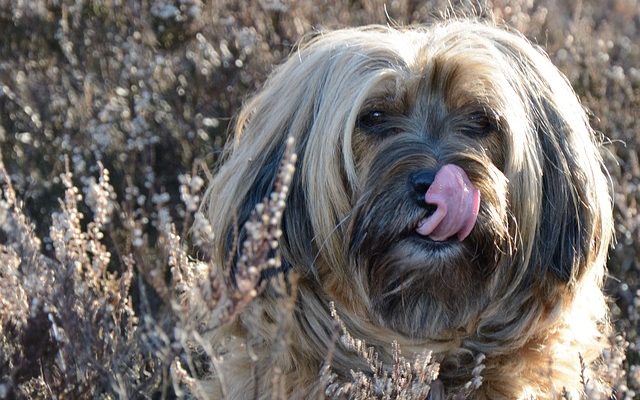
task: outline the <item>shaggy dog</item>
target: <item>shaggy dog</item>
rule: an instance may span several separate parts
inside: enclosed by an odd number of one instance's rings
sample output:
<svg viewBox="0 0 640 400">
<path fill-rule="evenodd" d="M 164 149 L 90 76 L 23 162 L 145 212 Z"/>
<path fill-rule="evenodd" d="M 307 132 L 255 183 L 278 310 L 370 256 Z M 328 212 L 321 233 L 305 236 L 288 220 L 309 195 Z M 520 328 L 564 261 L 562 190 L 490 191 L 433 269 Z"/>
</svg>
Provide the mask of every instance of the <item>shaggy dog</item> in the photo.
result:
<svg viewBox="0 0 640 400">
<path fill-rule="evenodd" d="M 484 354 L 483 384 L 471 397 L 485 399 L 552 398 L 583 393 L 582 378 L 597 386 L 602 384 L 596 374 L 589 375 L 604 347 L 609 328 L 606 304 L 602 289 L 606 255 L 612 234 L 612 208 L 609 187 L 596 140 L 579 101 L 566 80 L 542 52 L 520 35 L 484 23 L 457 20 L 418 28 L 365 27 L 321 33 L 300 48 L 272 73 L 262 89 L 243 107 L 222 164 L 208 191 L 207 214 L 217 234 L 214 260 L 220 265 L 234 265 L 228 255 L 247 235 L 243 225 L 258 202 L 271 192 L 288 137 L 294 137 L 298 159 L 283 217 L 282 234 L 279 243 L 284 269 L 298 272 L 297 295 L 290 335 L 278 357 L 269 357 L 273 339 L 254 340 L 249 351 L 243 347 L 249 329 L 241 315 L 225 333 L 229 353 L 221 363 L 227 398 L 268 398 L 273 370 L 283 374 L 287 396 L 301 398 L 323 392 L 318 373 L 332 343 L 331 301 L 350 332 L 374 346 L 384 359 L 390 355 L 392 342 L 397 340 L 406 355 L 429 349 L 440 364 L 441 397 L 452 397 L 471 377 L 475 356 Z M 332 355 L 332 367 L 340 379 L 349 380 L 351 370 L 363 370 L 363 362 L 338 343 Z M 267 294 L 259 297 L 266 313 L 278 307 L 276 298 Z M 256 388 L 255 364 L 261 377 Z"/>
</svg>

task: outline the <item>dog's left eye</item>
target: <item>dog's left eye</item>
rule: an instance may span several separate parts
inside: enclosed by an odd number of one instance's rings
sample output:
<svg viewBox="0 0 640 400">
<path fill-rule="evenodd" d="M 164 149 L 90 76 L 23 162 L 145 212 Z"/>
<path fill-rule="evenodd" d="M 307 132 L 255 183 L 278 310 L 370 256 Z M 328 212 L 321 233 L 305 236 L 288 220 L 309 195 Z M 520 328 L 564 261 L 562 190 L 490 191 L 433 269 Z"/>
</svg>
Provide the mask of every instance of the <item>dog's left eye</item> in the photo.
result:
<svg viewBox="0 0 640 400">
<path fill-rule="evenodd" d="M 472 136 L 485 136 L 492 132 L 496 130 L 496 125 L 492 118 L 488 116 L 485 112 L 479 112 L 472 112 L 467 118 L 466 123 L 461 128 L 461 132 L 467 135 Z"/>
</svg>

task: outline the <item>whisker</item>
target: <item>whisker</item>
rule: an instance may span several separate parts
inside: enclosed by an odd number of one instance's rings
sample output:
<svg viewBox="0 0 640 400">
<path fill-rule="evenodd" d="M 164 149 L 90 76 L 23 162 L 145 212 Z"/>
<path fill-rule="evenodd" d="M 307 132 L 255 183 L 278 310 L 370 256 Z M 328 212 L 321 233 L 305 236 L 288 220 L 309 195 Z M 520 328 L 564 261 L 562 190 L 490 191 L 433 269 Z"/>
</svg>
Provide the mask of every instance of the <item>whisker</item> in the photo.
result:
<svg viewBox="0 0 640 400">
<path fill-rule="evenodd" d="M 351 216 L 351 212 L 348 212 L 343 219 L 339 221 L 333 229 L 325 239 L 320 246 L 313 260 L 311 268 L 312 267 L 313 267 L 318 258 L 320 254 L 320 253 L 326 245 L 329 239 Z M 312 241 L 315 241 L 317 239 L 317 235 L 312 238 Z"/>
</svg>

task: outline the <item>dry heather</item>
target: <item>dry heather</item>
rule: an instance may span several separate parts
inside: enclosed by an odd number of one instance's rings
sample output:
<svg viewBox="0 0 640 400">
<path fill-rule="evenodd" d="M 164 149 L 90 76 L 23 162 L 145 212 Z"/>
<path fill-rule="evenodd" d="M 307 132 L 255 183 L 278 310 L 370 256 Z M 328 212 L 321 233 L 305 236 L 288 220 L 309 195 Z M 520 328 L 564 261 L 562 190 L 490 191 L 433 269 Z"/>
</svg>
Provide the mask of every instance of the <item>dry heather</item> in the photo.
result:
<svg viewBox="0 0 640 400">
<path fill-rule="evenodd" d="M 321 1 L 258 0 L 254 1 L 135 0 L 0 0 L 0 295 L 0 398 L 142 398 L 205 397 L 196 382 L 216 368 L 225 349 L 210 348 L 200 336 L 229 320 L 241 310 L 261 311 L 251 300 L 265 290 L 277 292 L 284 304 L 269 333 L 285 341 L 290 308 L 295 302 L 295 276 L 275 273 L 269 281 L 259 279 L 261 271 L 280 265 L 275 240 L 296 155 L 287 153 L 276 188 L 250 220 L 250 239 L 237 245 L 242 255 L 233 277 L 224 266 L 209 265 L 207 251 L 214 232 L 198 210 L 200 197 L 222 147 L 229 118 L 248 94 L 259 87 L 272 65 L 282 60 L 302 36 L 320 29 L 372 23 L 426 23 L 447 13 L 469 12 L 513 26 L 541 45 L 567 76 L 592 115 L 592 125 L 607 138 L 605 157 L 615 190 L 616 243 L 609 258 L 611 307 L 618 334 L 611 338 L 617 350 L 604 355 L 607 373 L 619 399 L 640 398 L 640 130 L 640 4 L 638 0 L 564 1 L 539 0 L 466 2 L 397 0 Z M 353 372 L 353 381 L 346 385 L 335 384 L 328 355 L 322 374 L 329 397 L 368 398 L 424 398 L 428 390 L 438 391 L 437 366 L 425 356 L 407 361 L 397 346 L 393 365 L 380 364 L 374 350 L 342 329 L 336 316 L 335 338 L 369 363 L 370 370 Z M 473 379 L 459 397 L 464 398 L 482 383 L 482 357 L 478 358 Z M 273 381 L 273 398 L 280 398 L 284 382 Z M 216 317 L 199 320 L 195 311 Z"/>
</svg>

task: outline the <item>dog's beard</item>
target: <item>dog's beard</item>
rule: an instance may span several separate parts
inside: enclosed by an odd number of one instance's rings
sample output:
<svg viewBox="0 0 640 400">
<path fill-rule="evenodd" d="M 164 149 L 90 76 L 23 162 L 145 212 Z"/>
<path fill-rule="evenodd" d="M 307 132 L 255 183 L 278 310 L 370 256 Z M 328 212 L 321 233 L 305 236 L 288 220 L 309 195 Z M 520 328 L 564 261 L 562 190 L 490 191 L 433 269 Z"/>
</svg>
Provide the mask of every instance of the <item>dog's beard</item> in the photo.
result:
<svg viewBox="0 0 640 400">
<path fill-rule="evenodd" d="M 381 147 L 366 168 L 367 174 L 353 211 L 350 229 L 350 252 L 356 268 L 363 270 L 368 279 L 369 301 L 380 322 L 392 329 L 412 337 L 436 337 L 464 327 L 486 303 L 488 283 L 502 256 L 508 252 L 506 211 L 504 182 L 500 179 L 501 175 L 491 161 L 470 153 L 466 154 L 464 148 L 455 149 L 449 154 L 440 154 L 437 162 L 426 145 L 417 141 L 393 140 Z M 415 201 L 415 193 L 407 182 L 411 173 L 424 168 L 433 168 L 443 163 L 443 159 L 461 166 L 480 189 L 482 200 L 477 221 L 470 235 L 461 241 L 454 238 L 442 241 L 436 241 L 416 233 L 417 224 L 431 211 Z"/>
</svg>

